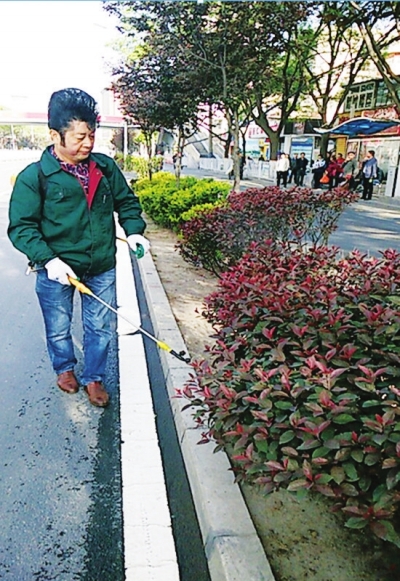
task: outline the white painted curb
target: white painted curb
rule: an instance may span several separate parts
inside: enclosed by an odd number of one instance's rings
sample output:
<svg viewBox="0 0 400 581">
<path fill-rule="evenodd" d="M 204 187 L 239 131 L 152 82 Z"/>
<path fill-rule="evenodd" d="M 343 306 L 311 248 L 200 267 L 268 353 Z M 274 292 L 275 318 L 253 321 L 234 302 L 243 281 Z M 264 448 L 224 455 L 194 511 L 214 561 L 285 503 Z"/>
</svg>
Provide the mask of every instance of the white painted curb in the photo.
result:
<svg viewBox="0 0 400 581">
<path fill-rule="evenodd" d="M 179 581 L 179 571 L 174 542 L 165 481 L 149 381 L 143 338 L 140 333 L 131 335 L 132 328 L 128 323 L 118 318 L 121 432 L 121 459 L 125 581 Z M 135 325 L 140 326 L 140 314 L 128 245 L 123 242 L 117 242 L 117 310 Z M 121 229 L 119 235 L 125 236 Z"/>
<path fill-rule="evenodd" d="M 213 445 L 197 445 L 201 437 L 201 430 L 195 427 L 190 410 L 181 411 L 187 402 L 175 397 L 175 390 L 182 388 L 192 371 L 191 367 L 173 357 L 167 351 L 159 350 L 160 356 L 174 418 L 203 540 L 204 548 L 212 581 L 276 581 L 243 499 L 239 486 L 234 482 L 228 458 L 224 452 L 213 454 Z M 151 256 L 147 254 L 138 263 L 155 335 L 178 352 L 187 349 L 170 307 L 169 302 Z"/>
</svg>

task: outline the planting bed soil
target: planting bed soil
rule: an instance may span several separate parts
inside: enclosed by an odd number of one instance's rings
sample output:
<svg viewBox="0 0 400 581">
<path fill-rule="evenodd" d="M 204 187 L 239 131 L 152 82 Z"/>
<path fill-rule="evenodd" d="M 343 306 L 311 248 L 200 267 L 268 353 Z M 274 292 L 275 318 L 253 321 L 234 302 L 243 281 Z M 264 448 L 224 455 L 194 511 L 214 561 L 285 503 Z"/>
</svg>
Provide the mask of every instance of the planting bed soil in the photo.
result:
<svg viewBox="0 0 400 581">
<path fill-rule="evenodd" d="M 400 581 L 400 549 L 375 537 L 367 531 L 353 531 L 345 528 L 340 514 L 330 512 L 331 503 L 321 495 L 311 495 L 299 501 L 294 495 L 283 490 L 266 496 L 252 485 L 242 485 L 242 493 L 273 570 L 276 581 Z M 185 262 L 175 249 L 177 236 L 169 230 L 157 226 L 147 217 L 148 227 L 146 234 L 152 244 L 152 255 L 175 317 L 192 358 L 201 358 L 204 353 L 204 345 L 212 343 L 212 328 L 201 315 L 203 298 L 215 290 L 218 284 L 216 277 L 204 270 L 195 268 Z"/>
</svg>

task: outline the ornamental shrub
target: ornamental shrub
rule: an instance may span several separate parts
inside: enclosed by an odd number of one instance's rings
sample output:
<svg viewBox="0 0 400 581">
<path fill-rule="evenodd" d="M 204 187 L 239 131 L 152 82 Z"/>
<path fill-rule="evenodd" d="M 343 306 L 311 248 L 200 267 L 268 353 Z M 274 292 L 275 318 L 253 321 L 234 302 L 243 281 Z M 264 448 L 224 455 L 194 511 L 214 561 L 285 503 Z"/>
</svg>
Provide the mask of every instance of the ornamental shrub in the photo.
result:
<svg viewBox="0 0 400 581">
<path fill-rule="evenodd" d="M 141 180 L 137 183 L 136 192 L 140 199 L 144 211 L 159 225 L 179 231 L 184 220 L 183 215 L 193 207 L 205 204 L 213 204 L 226 198 L 230 189 L 230 184 L 223 182 L 217 182 L 211 178 L 199 179 L 192 177 L 184 177 L 180 179 L 180 185 L 178 189 L 174 175 L 161 172 L 152 180 Z"/>
<path fill-rule="evenodd" d="M 222 272 L 237 262 L 246 251 L 251 243 L 270 238 L 281 241 L 294 241 L 302 246 L 326 244 L 331 233 L 336 229 L 338 220 L 345 206 L 357 199 L 358 195 L 339 188 L 332 191 L 318 192 L 312 189 L 296 188 L 289 190 L 282 190 L 274 186 L 261 189 L 253 188 L 237 193 L 231 193 L 226 203 L 210 210 L 198 213 L 192 219 L 182 225 L 182 235 L 178 245 L 179 252 L 187 262 L 196 265 L 200 264 L 218 276 Z"/>
<path fill-rule="evenodd" d="M 149 171 L 149 162 L 152 169 L 152 172 L 158 172 L 162 170 L 163 162 L 163 157 L 159 155 L 152 157 L 150 162 L 149 159 L 138 155 L 132 155 L 130 154 L 126 156 L 119 152 L 117 152 L 114 158 L 117 164 L 122 170 L 127 171 L 134 171 L 138 174 L 139 178 L 147 178 Z"/>
<path fill-rule="evenodd" d="M 340 259 L 337 249 L 321 246 L 305 250 L 268 241 L 260 244 L 253 243 L 240 262 L 223 274 L 217 291 L 206 299 L 204 315 L 215 328 L 216 344 L 209 349 L 208 361 L 194 362 L 195 375 L 184 388 L 182 395 L 188 398 L 197 420 L 207 421 L 209 436 L 229 452 L 237 478 L 256 482 L 267 493 L 282 487 L 292 491 L 316 491 L 334 500 L 333 508 L 344 513 L 347 527 L 358 529 L 368 527 L 378 536 L 400 546 L 400 537 L 393 524 L 400 496 L 400 253 L 387 249 L 380 258 L 368 257 L 356 251 Z"/>
</svg>

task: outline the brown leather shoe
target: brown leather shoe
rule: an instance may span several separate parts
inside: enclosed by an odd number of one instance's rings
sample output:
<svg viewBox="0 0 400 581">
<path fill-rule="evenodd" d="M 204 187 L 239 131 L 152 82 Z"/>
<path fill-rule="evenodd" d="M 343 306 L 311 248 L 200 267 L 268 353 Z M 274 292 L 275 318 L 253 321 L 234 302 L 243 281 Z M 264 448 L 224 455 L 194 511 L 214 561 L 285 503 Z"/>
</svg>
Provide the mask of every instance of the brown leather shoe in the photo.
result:
<svg viewBox="0 0 400 581">
<path fill-rule="evenodd" d="M 87 385 L 84 389 L 88 396 L 90 403 L 95 406 L 100 407 L 106 407 L 109 402 L 109 396 L 105 389 L 103 385 L 100 381 L 95 381 L 87 384 Z"/>
<path fill-rule="evenodd" d="M 58 375 L 57 382 L 58 387 L 65 392 L 71 394 L 77 393 L 79 389 L 79 385 L 75 375 L 72 370 L 68 371 L 62 373 Z"/>
</svg>

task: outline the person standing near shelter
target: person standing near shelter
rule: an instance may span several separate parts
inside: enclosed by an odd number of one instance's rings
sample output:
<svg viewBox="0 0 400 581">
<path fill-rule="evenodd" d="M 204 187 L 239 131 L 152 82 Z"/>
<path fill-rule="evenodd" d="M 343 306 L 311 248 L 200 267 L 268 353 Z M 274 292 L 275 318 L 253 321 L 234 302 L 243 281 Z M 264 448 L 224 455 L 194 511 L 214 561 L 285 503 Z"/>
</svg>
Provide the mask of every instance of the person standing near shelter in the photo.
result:
<svg viewBox="0 0 400 581">
<path fill-rule="evenodd" d="M 37 274 L 36 291 L 44 320 L 48 350 L 59 388 L 69 394 L 76 393 L 80 387 L 74 371 L 76 363 L 71 333 L 74 287 L 69 281 L 78 278 L 106 303 L 115 304 L 116 237 L 114 211 L 127 237 L 128 245 L 140 256 L 149 250 L 150 244 L 143 235 L 146 225 L 141 216 L 142 210 L 138 199 L 129 187 L 123 175 L 112 158 L 100 153 L 92 153 L 98 119 L 97 102 L 81 89 L 68 88 L 52 93 L 48 107 L 48 124 L 53 144 L 44 151 L 39 162 L 28 165 L 17 177 L 10 200 L 8 236 L 15 247 L 27 256 Z M 84 366 L 81 381 L 91 404 L 104 408 L 109 402 L 109 396 L 103 384 L 109 344 L 115 325 L 111 311 L 89 295 L 81 295 L 82 306 Z"/>
<path fill-rule="evenodd" d="M 320 188 L 320 181 L 325 171 L 326 165 L 326 163 L 322 155 L 318 155 L 317 159 L 314 163 L 312 167 L 313 179 L 313 188 L 317 189 Z"/>
<path fill-rule="evenodd" d="M 327 174 L 329 178 L 329 184 L 328 189 L 330 190 L 334 188 L 338 187 L 340 175 L 342 174 L 342 166 L 337 160 L 336 155 L 332 154 L 329 159 L 327 166 Z"/>
<path fill-rule="evenodd" d="M 362 199 L 367 200 L 371 200 L 373 191 L 373 183 L 374 179 L 377 179 L 378 173 L 378 166 L 374 150 L 368 150 L 366 157 L 362 164 L 363 188 L 363 192 Z"/>
<path fill-rule="evenodd" d="M 300 152 L 300 156 L 296 161 L 296 172 L 295 181 L 296 185 L 301 186 L 303 186 L 303 183 L 308 163 L 308 159 L 305 157 L 305 153 L 303 151 L 301 154 Z"/>
<path fill-rule="evenodd" d="M 358 167 L 357 161 L 355 157 L 355 152 L 348 152 L 347 157 L 342 167 L 343 179 L 345 180 L 343 184 L 339 185 L 348 185 L 349 190 L 354 190 L 354 176 L 356 175 Z"/>
<path fill-rule="evenodd" d="M 285 188 L 287 186 L 288 172 L 289 172 L 290 164 L 288 157 L 285 153 L 281 153 L 278 160 L 277 159 L 276 168 L 277 182 L 277 186 L 280 187 L 281 179 Z"/>
</svg>

